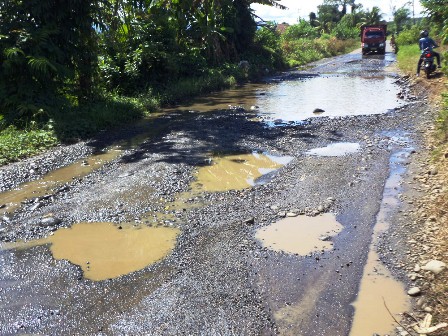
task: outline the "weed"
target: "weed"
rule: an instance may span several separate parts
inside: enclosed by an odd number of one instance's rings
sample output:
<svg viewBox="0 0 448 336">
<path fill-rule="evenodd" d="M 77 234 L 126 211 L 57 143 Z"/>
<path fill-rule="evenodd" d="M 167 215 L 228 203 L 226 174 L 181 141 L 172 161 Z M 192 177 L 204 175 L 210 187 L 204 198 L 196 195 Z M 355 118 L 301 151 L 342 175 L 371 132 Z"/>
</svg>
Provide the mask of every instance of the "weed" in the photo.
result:
<svg viewBox="0 0 448 336">
<path fill-rule="evenodd" d="M 14 126 L 9 126 L 0 132 L 0 165 L 15 161 L 28 156 L 37 154 L 43 150 L 55 146 L 58 142 L 50 123 L 50 125 L 42 129 L 37 129 L 37 127 L 32 127 L 35 129 L 21 130 L 18 129 Z"/>
</svg>

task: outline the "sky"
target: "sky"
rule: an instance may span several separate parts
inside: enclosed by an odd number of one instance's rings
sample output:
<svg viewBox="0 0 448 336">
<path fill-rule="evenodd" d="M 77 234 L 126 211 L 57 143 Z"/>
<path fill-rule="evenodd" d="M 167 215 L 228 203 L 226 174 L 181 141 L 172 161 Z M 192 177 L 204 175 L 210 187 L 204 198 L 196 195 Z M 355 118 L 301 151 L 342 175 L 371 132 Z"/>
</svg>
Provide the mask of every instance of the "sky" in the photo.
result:
<svg viewBox="0 0 448 336">
<path fill-rule="evenodd" d="M 286 22 L 290 24 L 298 23 L 298 18 L 303 18 L 308 20 L 309 14 L 311 11 L 317 13 L 317 6 L 322 4 L 324 0 L 280 0 L 279 3 L 289 8 L 286 10 L 281 10 L 268 6 L 253 4 L 251 7 L 255 10 L 255 14 L 259 16 L 266 21 L 274 21 L 278 23 Z M 414 2 L 414 8 L 415 16 L 417 17 L 421 16 L 420 13 L 423 10 L 419 0 L 358 0 L 354 3 L 362 4 L 364 9 L 372 9 L 373 5 L 380 8 L 385 20 L 392 20 L 392 10 L 393 6 L 399 8 L 406 3 L 410 3 Z M 409 6 L 410 9 L 412 13 L 412 6 Z"/>
</svg>

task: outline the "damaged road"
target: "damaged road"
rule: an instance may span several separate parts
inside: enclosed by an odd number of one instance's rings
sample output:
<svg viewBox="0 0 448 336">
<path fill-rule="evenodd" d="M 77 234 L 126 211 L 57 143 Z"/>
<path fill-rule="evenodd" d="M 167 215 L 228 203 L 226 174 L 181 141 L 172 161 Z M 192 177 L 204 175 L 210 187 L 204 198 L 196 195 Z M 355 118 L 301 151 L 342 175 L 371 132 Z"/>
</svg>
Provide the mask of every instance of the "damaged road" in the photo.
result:
<svg viewBox="0 0 448 336">
<path fill-rule="evenodd" d="M 393 56 L 390 52 L 384 57 L 361 57 L 359 52 L 314 63 L 312 68 L 280 75 L 263 84 L 251 85 L 199 99 L 196 104 L 178 107 L 124 130 L 121 134 L 105 134 L 90 142 L 60 147 L 46 154 L 1 168 L 0 221 L 0 334 L 169 335 L 350 335 L 355 312 L 353 304 L 357 297 L 390 170 L 391 157 L 405 148 L 414 148 L 401 164 L 406 165 L 420 145 L 420 132 L 431 118 L 426 101 L 410 94 L 409 81 L 392 72 Z M 55 258 L 52 241 L 41 240 L 80 224 L 98 227 L 97 223 L 111 223 L 111 228 L 123 231 L 144 228 L 176 230 L 171 248 L 155 262 L 115 276 L 105 275 L 100 280 L 89 278 L 89 271 L 96 267 L 92 258 L 76 263 L 65 257 Z M 314 249 L 301 253 L 274 247 L 256 238 L 257 232 L 286 218 L 320 217 L 332 213 L 342 229 L 337 233 L 322 232 L 322 241 L 329 240 L 331 247 Z M 201 180 L 201 171 L 218 165 L 218 159 L 231 156 L 227 166 L 211 173 L 217 180 L 225 179 L 233 164 L 243 166 L 249 162 L 261 176 L 242 176 L 249 185 L 236 187 L 232 181 L 219 186 L 207 187 L 214 180 Z M 70 164 L 70 168 L 47 185 L 41 180 L 48 172 Z M 81 253 L 87 249 L 82 240 L 73 245 Z M 108 233 L 99 232 L 98 241 L 109 240 Z M 28 189 L 22 184 L 37 181 L 37 185 Z M 139 245 L 130 240 L 129 247 L 138 250 Z M 124 253 L 116 250 L 113 258 L 119 259 Z M 342 152 L 334 148 L 333 144 L 342 144 Z M 345 103 L 335 102 L 341 96 Z"/>
</svg>

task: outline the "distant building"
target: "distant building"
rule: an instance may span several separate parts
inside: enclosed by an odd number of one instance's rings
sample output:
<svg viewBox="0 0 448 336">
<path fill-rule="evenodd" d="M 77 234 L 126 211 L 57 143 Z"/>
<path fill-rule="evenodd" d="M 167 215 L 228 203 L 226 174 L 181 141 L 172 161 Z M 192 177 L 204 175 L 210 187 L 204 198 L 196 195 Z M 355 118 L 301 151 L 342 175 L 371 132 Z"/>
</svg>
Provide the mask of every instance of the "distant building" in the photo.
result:
<svg viewBox="0 0 448 336">
<path fill-rule="evenodd" d="M 290 26 L 288 23 L 280 23 L 282 24 L 277 24 L 276 29 L 280 34 L 284 33 L 286 29 Z"/>
</svg>

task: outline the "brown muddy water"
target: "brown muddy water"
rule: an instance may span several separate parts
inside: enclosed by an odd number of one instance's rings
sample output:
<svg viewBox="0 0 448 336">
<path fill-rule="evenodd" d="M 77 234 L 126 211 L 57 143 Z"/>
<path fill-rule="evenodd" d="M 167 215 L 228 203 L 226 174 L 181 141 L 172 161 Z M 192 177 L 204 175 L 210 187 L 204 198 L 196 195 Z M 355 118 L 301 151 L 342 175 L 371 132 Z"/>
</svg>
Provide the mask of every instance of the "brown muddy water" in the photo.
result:
<svg viewBox="0 0 448 336">
<path fill-rule="evenodd" d="M 8 243 L 3 246 L 4 249 L 19 248 L 28 248 L 33 246 L 49 244 L 53 257 L 60 260 L 64 259 L 81 267 L 85 278 L 95 281 L 99 281 L 118 277 L 144 268 L 160 260 L 169 254 L 174 247 L 179 230 L 175 228 L 161 227 L 135 226 L 131 224 L 123 224 L 119 226 L 106 222 L 96 222 L 92 223 L 78 223 L 69 228 L 63 228 L 59 229 L 47 238 L 26 242 Z"/>
<path fill-rule="evenodd" d="M 162 122 L 156 122 L 157 118 L 163 115 L 163 113 L 153 113 L 152 115 L 136 123 L 136 127 L 144 129 L 133 136 L 124 140 L 119 140 L 113 145 L 101 152 L 89 156 L 64 167 L 55 170 L 33 181 L 27 182 L 20 185 L 12 190 L 0 193 L 0 205 L 5 205 L 0 211 L 0 215 L 6 213 L 11 213 L 20 207 L 21 203 L 27 200 L 44 196 L 49 194 L 52 190 L 65 184 L 75 179 L 84 177 L 108 163 L 116 159 L 122 154 L 124 150 L 135 148 L 149 138 L 162 131 L 166 123 Z"/>
<path fill-rule="evenodd" d="M 258 178 L 276 170 L 291 161 L 292 157 L 283 157 L 253 152 L 249 154 L 239 154 L 213 157 L 210 161 L 210 165 L 199 168 L 197 174 L 197 179 L 192 185 L 193 192 L 204 191 L 213 192 L 242 189 L 250 187 L 256 184 Z"/>
<path fill-rule="evenodd" d="M 60 186 L 77 178 L 80 178 L 85 176 L 121 155 L 122 151 L 118 149 L 112 149 L 102 153 L 93 155 L 85 159 L 81 159 L 70 165 L 57 169 L 38 179 L 33 181 L 24 183 L 16 188 L 6 192 L 0 193 L 0 204 L 5 204 L 6 206 L 0 210 L 0 214 L 8 212 L 12 212 L 18 208 L 22 202 L 28 199 L 40 197 L 50 193 L 52 189 Z"/>
<path fill-rule="evenodd" d="M 352 336 L 377 334 L 384 335 L 393 333 L 397 325 L 393 318 L 400 321 L 402 313 L 410 309 L 410 302 L 405 290 L 404 285 L 393 277 L 389 270 L 382 264 L 376 251 L 376 246 L 380 235 L 388 230 L 390 224 L 388 221 L 388 217 L 391 211 L 398 203 L 398 196 L 402 179 L 402 175 L 405 170 L 403 164 L 412 148 L 407 149 L 393 154 L 390 160 L 391 173 L 386 181 L 382 203 L 378 214 L 374 231 L 373 240 L 371 244 L 367 262 L 364 268 L 363 276 L 356 301 L 352 304 L 355 309 L 355 313 L 350 334 Z"/>
<path fill-rule="evenodd" d="M 331 212 L 314 217 L 304 216 L 288 217 L 281 220 L 266 227 L 261 228 L 255 233 L 255 238 L 261 242 L 263 246 L 276 251 L 282 251 L 287 253 L 296 254 L 304 256 L 310 253 L 320 251 L 330 250 L 334 247 L 331 238 L 339 233 L 343 228 L 341 224 L 337 222 L 335 217 Z"/>
</svg>

